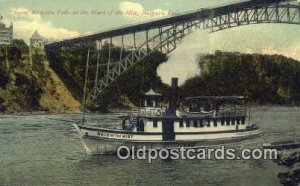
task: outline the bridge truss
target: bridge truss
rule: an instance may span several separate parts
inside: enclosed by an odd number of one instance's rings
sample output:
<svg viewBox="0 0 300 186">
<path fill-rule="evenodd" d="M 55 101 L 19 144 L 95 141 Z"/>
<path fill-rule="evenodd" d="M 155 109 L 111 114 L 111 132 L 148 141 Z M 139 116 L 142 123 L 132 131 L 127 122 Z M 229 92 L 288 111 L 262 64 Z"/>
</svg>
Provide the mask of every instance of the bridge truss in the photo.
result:
<svg viewBox="0 0 300 186">
<path fill-rule="evenodd" d="M 207 29 L 214 32 L 239 26 L 252 24 L 271 23 L 300 24 L 300 5 L 296 3 L 292 3 L 285 1 L 271 0 L 260 3 L 252 1 L 214 8 L 202 9 L 198 11 L 164 19 L 150 22 L 117 29 L 83 37 L 71 39 L 49 44 L 46 46 L 46 50 L 51 50 L 59 48 L 65 49 L 76 46 L 82 46 L 95 48 L 99 52 L 104 44 L 108 45 L 108 49 L 107 74 L 100 78 L 97 72 L 94 82 L 94 86 L 90 96 L 92 99 L 96 99 L 115 81 L 125 72 L 129 70 L 134 65 L 153 53 L 155 50 L 167 54 L 175 50 L 180 41 L 194 30 L 201 29 Z M 119 62 L 115 63 L 111 63 L 111 54 L 112 48 L 117 46 L 121 48 L 119 56 L 120 56 Z M 98 58 L 96 70 L 98 73 L 99 65 L 99 58 Z M 130 51 L 125 56 L 123 50 Z"/>
</svg>

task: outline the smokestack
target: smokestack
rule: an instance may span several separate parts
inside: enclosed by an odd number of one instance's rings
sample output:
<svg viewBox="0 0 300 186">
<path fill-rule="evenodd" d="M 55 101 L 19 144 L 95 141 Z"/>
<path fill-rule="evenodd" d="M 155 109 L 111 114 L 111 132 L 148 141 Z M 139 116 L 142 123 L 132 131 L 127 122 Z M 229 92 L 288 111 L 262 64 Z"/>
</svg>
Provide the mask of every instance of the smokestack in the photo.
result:
<svg viewBox="0 0 300 186">
<path fill-rule="evenodd" d="M 174 115 L 176 115 L 176 110 L 178 98 L 178 78 L 172 78 L 171 89 L 171 93 L 169 105 L 169 114 Z"/>
</svg>

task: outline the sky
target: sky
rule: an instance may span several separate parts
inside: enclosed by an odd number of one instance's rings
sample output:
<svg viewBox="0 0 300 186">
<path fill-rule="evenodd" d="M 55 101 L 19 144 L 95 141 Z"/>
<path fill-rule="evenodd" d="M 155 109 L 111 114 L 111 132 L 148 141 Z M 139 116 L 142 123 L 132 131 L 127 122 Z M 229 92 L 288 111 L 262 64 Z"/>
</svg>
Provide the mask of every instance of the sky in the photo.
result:
<svg viewBox="0 0 300 186">
<path fill-rule="evenodd" d="M 2 14 L 4 23 L 9 24 L 13 21 L 14 27 L 14 37 L 23 39 L 28 43 L 30 37 L 36 30 L 44 37 L 58 40 L 102 31 L 117 27 L 124 26 L 153 19 L 157 19 L 175 13 L 181 13 L 199 9 L 233 3 L 242 1 L 240 0 L 165 0 L 131 0 L 127 1 L 119 0 L 56 0 L 0 0 L 0 16 Z M 199 70 L 195 70 L 197 60 L 196 57 L 199 53 L 212 53 L 216 50 L 235 51 L 248 53 L 281 54 L 295 59 L 300 60 L 300 25 L 274 24 L 261 24 L 238 27 L 210 34 L 204 31 L 197 31 L 185 39 L 178 47 L 178 49 L 171 53 L 167 65 L 161 66 L 158 71 L 165 83 L 170 77 L 176 75 L 183 78 L 178 82 L 182 83 L 187 79 L 199 74 Z M 119 13 L 133 10 L 141 14 L 133 15 L 125 15 Z M 157 15 L 141 15 L 143 11 L 155 13 Z M 171 72 L 169 69 L 171 64 L 175 70 Z"/>
<path fill-rule="evenodd" d="M 58 39 L 68 36 L 74 36 L 104 30 L 147 20 L 158 17 L 144 16 L 129 16 L 110 14 L 111 12 L 131 10 L 148 11 L 157 10 L 163 12 L 169 11 L 172 12 L 184 12 L 193 10 L 199 8 L 223 4 L 227 2 L 233 2 L 230 0 L 214 0 L 210 1 L 202 0 L 188 0 L 188 4 L 186 0 L 166 0 L 162 1 L 152 0 L 135 0 L 131 1 L 113 0 L 108 1 L 106 0 L 44 0 L 0 0 L 0 14 L 3 16 L 6 23 L 13 22 L 16 29 L 15 37 L 23 37 L 28 40 L 30 33 L 36 29 L 47 37 L 52 37 Z M 92 11 L 102 12 L 102 14 L 95 15 L 91 15 Z M 80 15 L 74 15 L 74 12 L 83 13 Z M 88 12 L 90 14 L 84 14 L 84 12 Z"/>
</svg>

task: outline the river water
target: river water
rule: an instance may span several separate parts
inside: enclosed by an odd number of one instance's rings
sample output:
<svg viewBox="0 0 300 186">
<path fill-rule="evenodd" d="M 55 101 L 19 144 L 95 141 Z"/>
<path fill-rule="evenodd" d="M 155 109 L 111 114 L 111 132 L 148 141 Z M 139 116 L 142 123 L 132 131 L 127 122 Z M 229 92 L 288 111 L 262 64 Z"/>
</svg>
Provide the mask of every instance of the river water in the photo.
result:
<svg viewBox="0 0 300 186">
<path fill-rule="evenodd" d="M 115 156 L 86 155 L 78 135 L 71 126 L 70 121 L 76 121 L 80 120 L 82 116 L 78 114 L 61 114 L 57 115 L 35 114 L 22 114 L 18 115 L 0 115 L 0 185 L 70 185 L 74 186 L 79 185 L 204 185 L 220 185 L 253 186 L 251 185 L 273 186 L 280 185 L 277 174 L 288 169 L 274 163 L 270 160 L 224 160 L 220 161 L 214 160 L 155 160 L 152 164 L 148 164 L 146 160 L 120 160 Z M 263 136 L 250 140 L 240 142 L 230 143 L 229 146 L 233 146 L 237 148 L 247 147 L 256 148 L 260 148 L 262 143 L 290 139 L 300 139 L 300 108 L 294 107 L 257 107 L 253 109 L 252 118 L 265 132 Z M 109 114 L 101 115 L 91 114 L 86 116 L 91 125 L 95 125 L 115 127 L 119 126 L 118 114 Z"/>
</svg>

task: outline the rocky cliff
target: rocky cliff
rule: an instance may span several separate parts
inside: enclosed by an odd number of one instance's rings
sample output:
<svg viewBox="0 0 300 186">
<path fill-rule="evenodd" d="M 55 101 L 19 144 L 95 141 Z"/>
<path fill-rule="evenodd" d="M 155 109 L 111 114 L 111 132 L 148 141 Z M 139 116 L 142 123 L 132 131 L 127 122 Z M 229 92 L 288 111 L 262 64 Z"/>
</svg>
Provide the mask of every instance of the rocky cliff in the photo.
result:
<svg viewBox="0 0 300 186">
<path fill-rule="evenodd" d="M 8 57 L 0 53 L 0 60 L 1 64 L 0 71 L 0 111 L 5 112 L 26 112 L 37 111 L 60 112 L 73 112 L 80 111 L 80 104 L 72 95 L 54 71 L 49 67 L 49 63 L 46 59 L 44 54 L 40 51 L 33 51 L 33 55 L 29 55 L 24 51 L 19 48 L 14 49 L 22 54 L 20 55 L 16 55 L 12 52 L 8 50 Z"/>
</svg>

